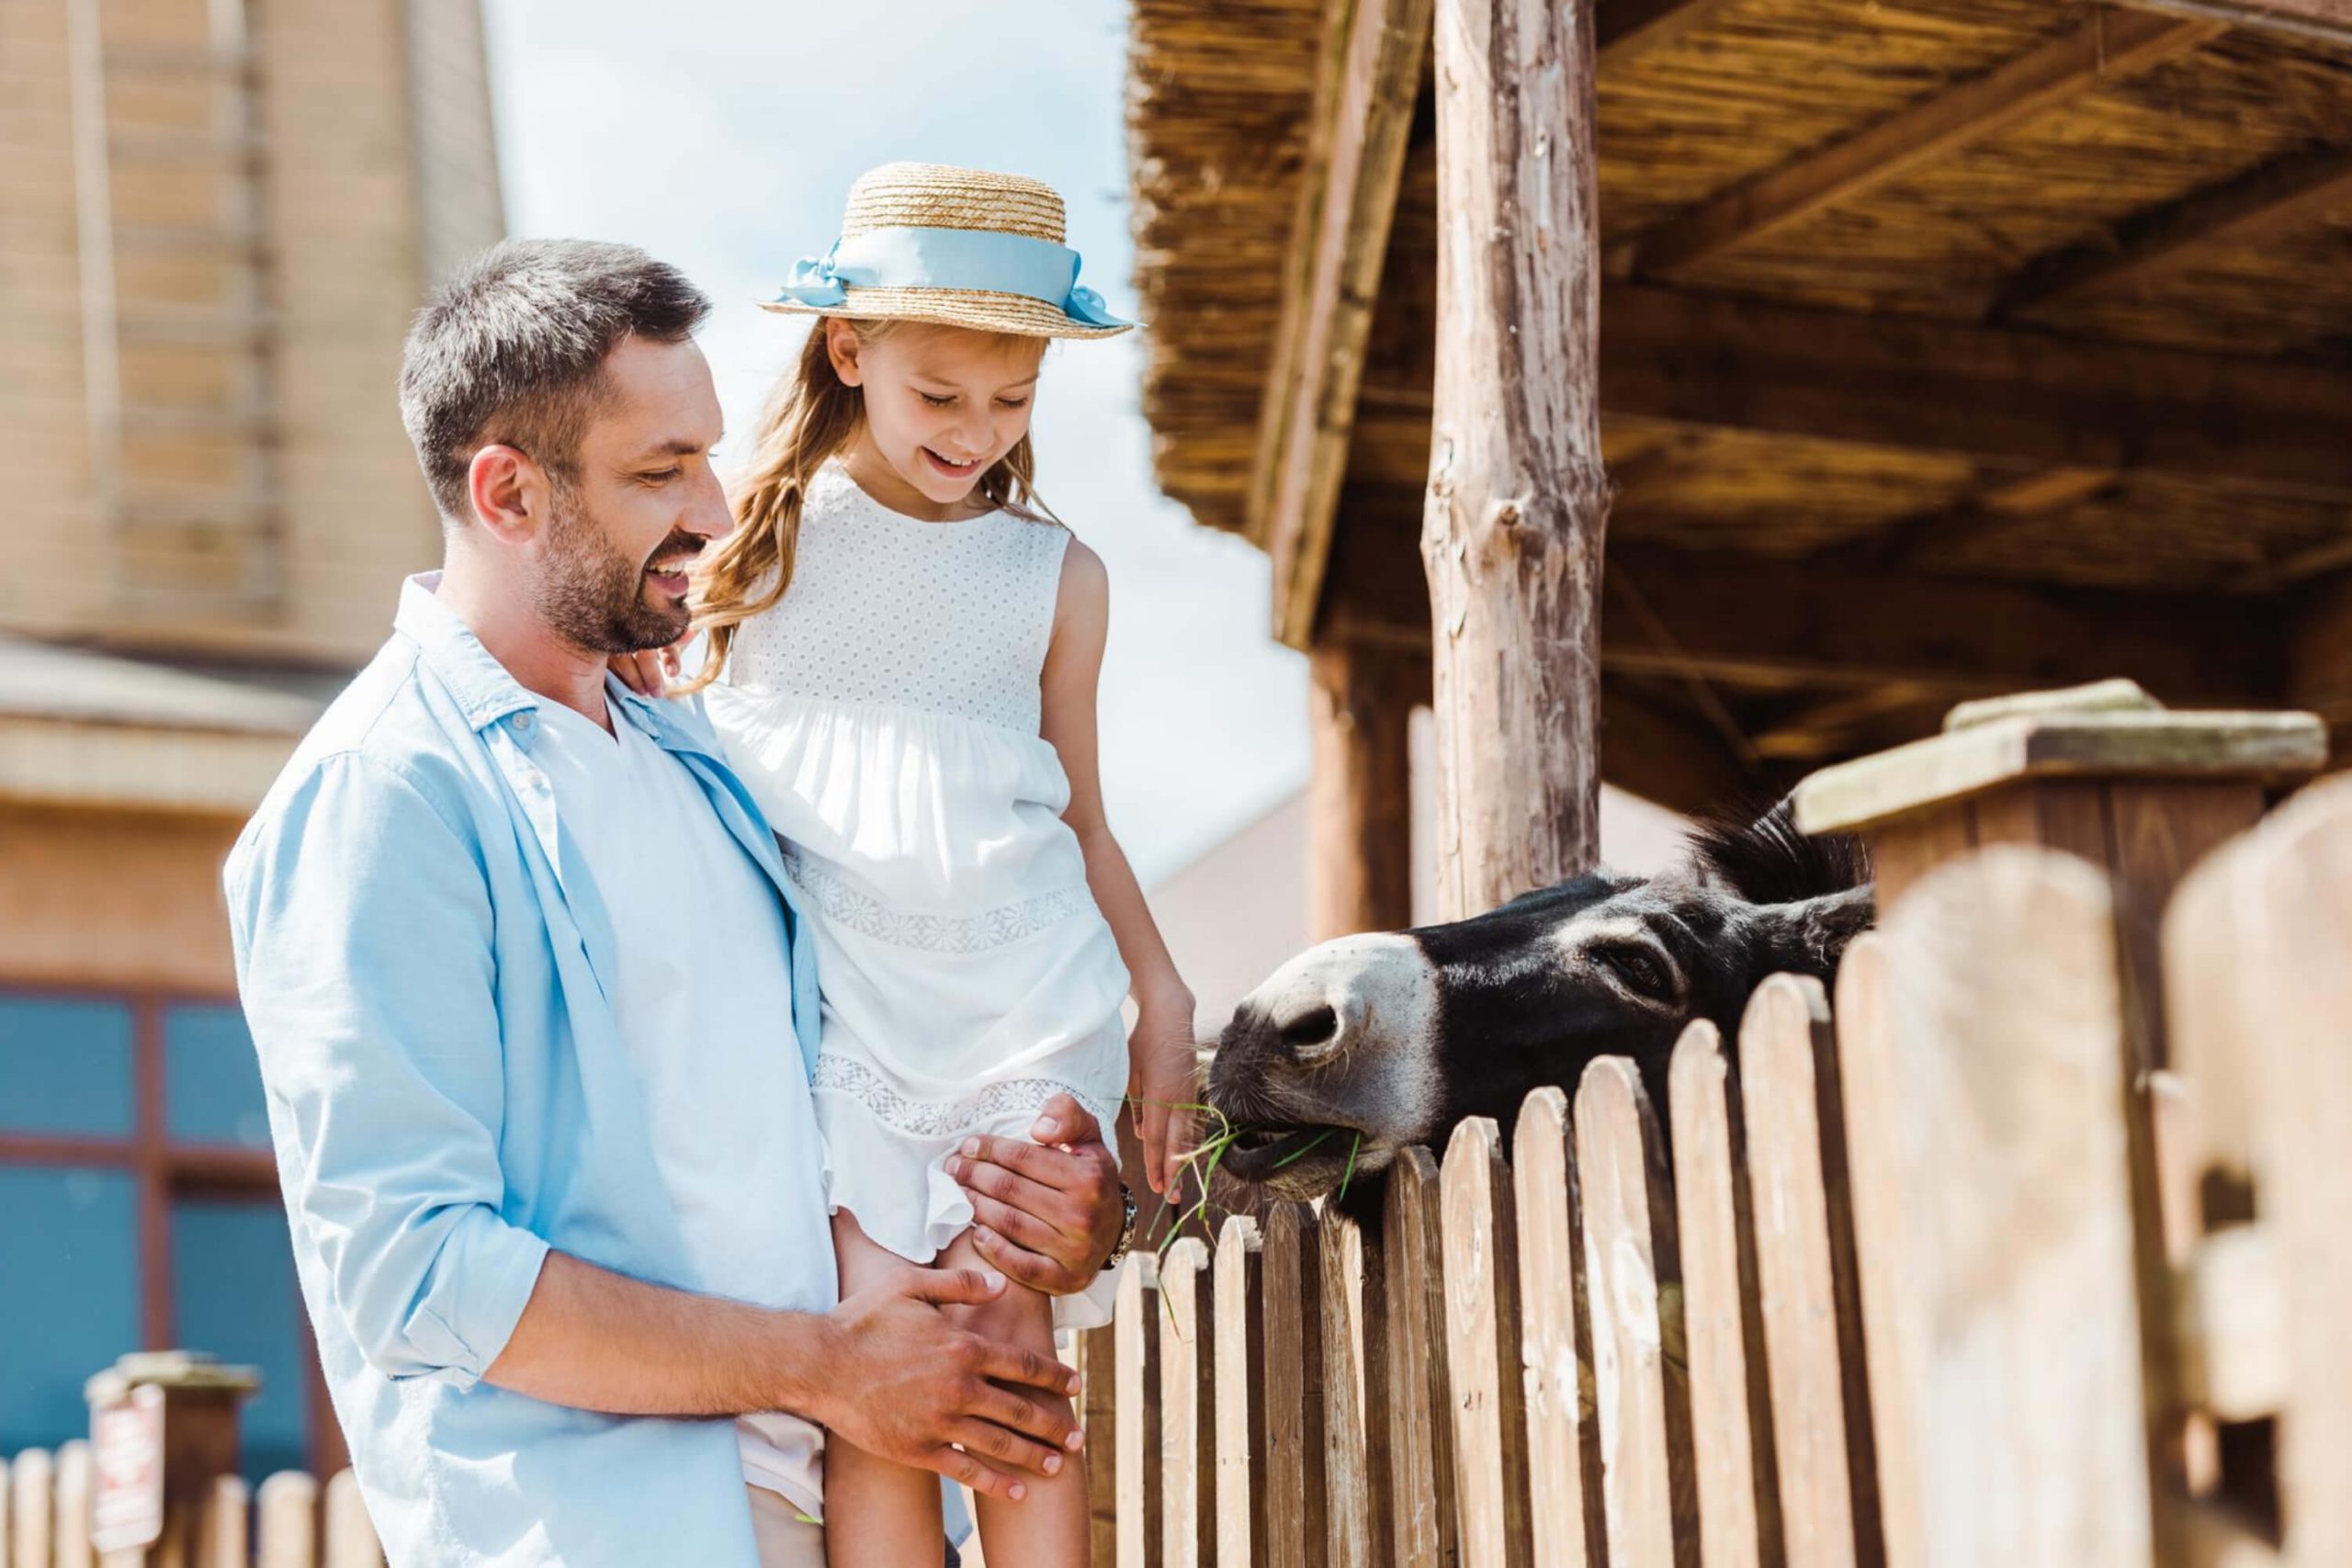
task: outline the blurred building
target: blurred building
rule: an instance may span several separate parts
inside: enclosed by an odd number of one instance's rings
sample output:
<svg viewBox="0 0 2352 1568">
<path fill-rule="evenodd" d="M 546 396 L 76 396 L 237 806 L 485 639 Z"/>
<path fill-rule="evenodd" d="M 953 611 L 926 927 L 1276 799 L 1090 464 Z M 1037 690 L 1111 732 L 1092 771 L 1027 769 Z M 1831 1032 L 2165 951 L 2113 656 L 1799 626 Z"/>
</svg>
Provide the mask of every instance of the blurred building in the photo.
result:
<svg viewBox="0 0 2352 1568">
<path fill-rule="evenodd" d="M 323 702 L 385 635 L 400 576 L 437 558 L 437 528 L 397 417 L 393 393 L 401 334 L 432 276 L 503 231 L 477 0 L 0 0 L 0 432 L 15 459 L 0 515 L 12 565 L 0 581 L 0 1455 L 85 1431 L 81 1380 L 130 1348 L 187 1346 L 261 1366 L 267 1383 L 246 1417 L 247 1469 L 335 1469 L 341 1451 L 307 1350 L 251 1049 L 237 1012 L 217 869 L 238 827 Z"/>
</svg>

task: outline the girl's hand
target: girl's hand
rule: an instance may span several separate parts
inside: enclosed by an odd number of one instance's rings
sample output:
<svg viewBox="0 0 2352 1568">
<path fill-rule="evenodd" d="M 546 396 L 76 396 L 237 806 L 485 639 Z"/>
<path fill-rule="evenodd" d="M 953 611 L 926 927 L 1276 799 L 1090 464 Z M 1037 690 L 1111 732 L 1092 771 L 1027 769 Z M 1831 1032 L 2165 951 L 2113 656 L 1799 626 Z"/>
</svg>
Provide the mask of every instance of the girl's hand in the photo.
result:
<svg viewBox="0 0 2352 1568">
<path fill-rule="evenodd" d="M 668 682 L 679 673 L 682 640 L 661 649 L 612 655 L 607 666 L 624 683 L 642 696 L 657 699 L 665 696 Z"/>
<path fill-rule="evenodd" d="M 1130 1095 L 1137 1108 L 1137 1130 L 1144 1152 L 1144 1177 L 1154 1193 L 1165 1195 L 1174 1190 L 1183 1159 L 1196 1143 L 1197 1117 L 1193 1108 L 1199 1097 L 1199 1065 L 1193 1018 L 1162 1011 L 1142 1010 L 1130 1042 L 1131 1072 Z"/>
</svg>

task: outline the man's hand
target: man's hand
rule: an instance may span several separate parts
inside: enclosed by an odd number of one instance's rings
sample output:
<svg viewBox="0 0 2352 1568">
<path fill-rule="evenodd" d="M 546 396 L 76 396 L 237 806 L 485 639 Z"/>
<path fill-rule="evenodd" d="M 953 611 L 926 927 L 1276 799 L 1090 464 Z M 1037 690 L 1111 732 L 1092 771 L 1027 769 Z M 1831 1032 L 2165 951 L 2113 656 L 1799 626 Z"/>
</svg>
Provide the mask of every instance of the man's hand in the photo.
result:
<svg viewBox="0 0 2352 1568">
<path fill-rule="evenodd" d="M 1057 1360 L 977 1336 L 956 1326 L 937 1308 L 946 1303 L 981 1303 L 1001 1292 L 1002 1280 L 976 1270 L 937 1270 L 909 1267 L 884 1284 L 848 1297 L 828 1318 L 834 1348 L 811 1417 L 863 1450 L 900 1463 L 939 1472 L 989 1495 L 1019 1500 L 1027 1490 L 1016 1472 L 1056 1475 L 1080 1438 L 1065 1397 L 1077 1392 L 1078 1375 Z"/>
<path fill-rule="evenodd" d="M 965 1188 L 975 1209 L 974 1242 L 985 1258 L 1009 1276 L 1047 1295 L 1073 1295 L 1091 1283 L 1116 1245 L 1123 1224 L 1123 1203 L 1115 1166 L 1094 1120 L 1070 1095 L 1058 1094 L 1047 1101 L 1032 1131 L 1035 1142 L 992 1136 L 969 1137 L 945 1165 L 950 1175 Z"/>
</svg>

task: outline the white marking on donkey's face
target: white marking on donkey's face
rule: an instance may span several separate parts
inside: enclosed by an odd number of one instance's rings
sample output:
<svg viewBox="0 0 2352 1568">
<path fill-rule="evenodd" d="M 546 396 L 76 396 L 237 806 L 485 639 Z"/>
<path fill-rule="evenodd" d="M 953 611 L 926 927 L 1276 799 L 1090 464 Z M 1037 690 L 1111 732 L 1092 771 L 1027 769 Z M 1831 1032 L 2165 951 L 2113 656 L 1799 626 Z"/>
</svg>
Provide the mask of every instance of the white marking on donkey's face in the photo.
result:
<svg viewBox="0 0 2352 1568">
<path fill-rule="evenodd" d="M 1625 1000 L 1652 1012 L 1670 1014 L 1679 1011 L 1690 993 L 1689 976 L 1669 946 L 1658 938 L 1649 921 L 1634 913 L 1611 912 L 1606 904 L 1570 916 L 1553 935 L 1571 965 L 1594 974 Z M 1656 982 L 1646 986 L 1636 982 L 1647 978 Z"/>
<path fill-rule="evenodd" d="M 1288 1064 L 1261 1081 L 1269 1099 L 1283 1103 L 1290 1080 L 1312 1085 L 1321 1104 L 1345 1103 L 1351 1122 L 1382 1145 L 1409 1143 L 1431 1126 L 1442 1100 L 1443 1082 L 1438 1057 L 1439 992 L 1436 971 L 1415 941 L 1396 933 L 1369 933 L 1330 941 L 1292 958 L 1244 999 L 1242 1011 L 1254 1012 L 1287 1041 Z"/>
</svg>

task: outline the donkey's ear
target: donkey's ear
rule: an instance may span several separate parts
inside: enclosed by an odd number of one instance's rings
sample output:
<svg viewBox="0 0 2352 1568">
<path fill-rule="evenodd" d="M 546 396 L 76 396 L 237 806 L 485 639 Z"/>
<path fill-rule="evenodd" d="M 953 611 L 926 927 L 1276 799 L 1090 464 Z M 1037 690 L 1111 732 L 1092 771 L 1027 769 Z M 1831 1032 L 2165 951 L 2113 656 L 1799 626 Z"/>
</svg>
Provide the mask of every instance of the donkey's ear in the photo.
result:
<svg viewBox="0 0 2352 1568">
<path fill-rule="evenodd" d="M 1754 911 L 1756 973 L 1760 976 L 1781 972 L 1813 976 L 1827 982 L 1835 974 L 1845 949 L 1854 936 L 1874 923 L 1873 888 L 1865 886 L 1803 900 L 1765 906 Z"/>
</svg>

